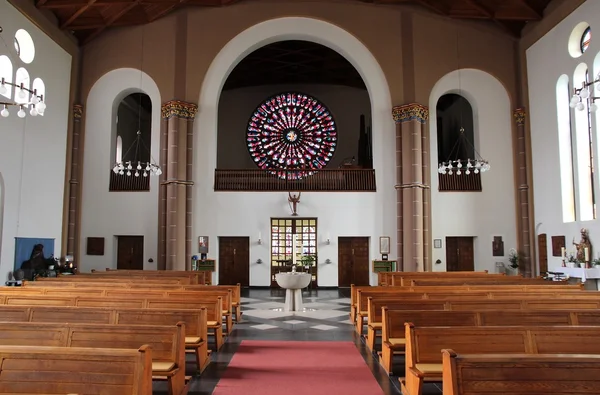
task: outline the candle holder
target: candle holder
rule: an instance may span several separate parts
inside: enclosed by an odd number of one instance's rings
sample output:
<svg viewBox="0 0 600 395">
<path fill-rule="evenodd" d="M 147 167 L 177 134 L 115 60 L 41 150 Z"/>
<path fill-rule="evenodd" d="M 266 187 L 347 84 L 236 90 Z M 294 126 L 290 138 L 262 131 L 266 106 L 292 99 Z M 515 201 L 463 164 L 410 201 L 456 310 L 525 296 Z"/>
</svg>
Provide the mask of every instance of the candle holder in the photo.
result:
<svg viewBox="0 0 600 395">
<path fill-rule="evenodd" d="M 566 261 L 564 257 L 563 256 L 562 263 L 562 267 L 566 267 Z"/>
</svg>

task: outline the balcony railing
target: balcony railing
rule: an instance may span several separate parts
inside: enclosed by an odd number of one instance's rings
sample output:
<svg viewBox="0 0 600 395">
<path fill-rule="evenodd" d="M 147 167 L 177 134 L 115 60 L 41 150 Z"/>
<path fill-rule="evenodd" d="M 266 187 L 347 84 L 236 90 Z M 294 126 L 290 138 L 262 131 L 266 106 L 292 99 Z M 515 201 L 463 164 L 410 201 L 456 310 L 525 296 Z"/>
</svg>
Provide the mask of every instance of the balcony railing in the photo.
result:
<svg viewBox="0 0 600 395">
<path fill-rule="evenodd" d="M 482 192 L 481 173 L 473 173 L 468 175 L 464 174 L 459 175 L 453 174 L 438 174 L 439 191 L 444 192 L 449 191 Z"/>
<path fill-rule="evenodd" d="M 300 191 L 323 192 L 341 191 L 348 192 L 376 192 L 375 169 L 334 169 L 320 170 L 311 174 L 300 171 L 302 176 L 298 178 L 299 170 L 276 170 L 244 169 L 240 170 L 216 169 L 214 191 Z"/>
<path fill-rule="evenodd" d="M 138 191 L 150 191 L 150 176 L 144 177 L 141 174 L 139 177 L 123 175 L 116 174 L 110 169 L 110 174 L 109 191 L 119 192 Z"/>
</svg>

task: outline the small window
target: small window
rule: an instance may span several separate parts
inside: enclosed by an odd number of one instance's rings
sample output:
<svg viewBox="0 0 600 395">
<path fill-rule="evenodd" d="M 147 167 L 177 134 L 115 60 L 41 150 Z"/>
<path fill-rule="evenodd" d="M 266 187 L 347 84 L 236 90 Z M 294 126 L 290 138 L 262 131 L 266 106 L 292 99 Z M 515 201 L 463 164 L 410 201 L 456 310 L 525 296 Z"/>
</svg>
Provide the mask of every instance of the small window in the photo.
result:
<svg viewBox="0 0 600 395">
<path fill-rule="evenodd" d="M 29 33 L 25 29 L 20 29 L 16 32 L 14 41 L 15 47 L 16 52 L 19 57 L 24 63 L 29 64 L 34 60 L 35 54 L 35 48 L 33 40 Z"/>
<path fill-rule="evenodd" d="M 590 44 L 591 38 L 591 27 L 588 26 L 584 32 L 581 38 L 580 44 L 580 48 L 582 53 L 585 53 L 588 48 Z"/>
<path fill-rule="evenodd" d="M 29 74 L 25 68 L 22 67 L 16 70 L 16 78 L 15 83 L 20 87 L 21 83 L 25 89 L 30 89 L 30 78 Z M 22 104 L 28 103 L 30 99 L 29 94 L 26 90 L 22 90 L 16 86 L 15 91 L 15 99 L 14 99 L 16 103 L 24 103 Z"/>
<path fill-rule="evenodd" d="M 6 83 L 12 83 L 13 68 L 12 64 L 10 60 L 7 56 L 3 55 L 0 58 L 0 84 L 3 78 L 5 82 L 4 86 L 0 86 L 0 95 L 4 96 L 9 99 L 12 97 L 12 87 Z"/>
</svg>

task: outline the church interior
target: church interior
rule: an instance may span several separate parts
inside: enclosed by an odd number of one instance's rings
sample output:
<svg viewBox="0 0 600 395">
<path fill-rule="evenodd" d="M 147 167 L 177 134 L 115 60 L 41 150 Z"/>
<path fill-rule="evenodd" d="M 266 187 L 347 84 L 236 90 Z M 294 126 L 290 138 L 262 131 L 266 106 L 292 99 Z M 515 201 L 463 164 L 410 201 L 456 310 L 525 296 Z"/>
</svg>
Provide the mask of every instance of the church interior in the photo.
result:
<svg viewBox="0 0 600 395">
<path fill-rule="evenodd" d="M 594 38 L 600 2 L 589 0 L 0 0 L 0 394 L 72 394 L 267 395 L 280 393 L 446 395 L 510 393 L 600 394 L 600 223 L 597 218 L 600 146 L 600 39 Z"/>
</svg>

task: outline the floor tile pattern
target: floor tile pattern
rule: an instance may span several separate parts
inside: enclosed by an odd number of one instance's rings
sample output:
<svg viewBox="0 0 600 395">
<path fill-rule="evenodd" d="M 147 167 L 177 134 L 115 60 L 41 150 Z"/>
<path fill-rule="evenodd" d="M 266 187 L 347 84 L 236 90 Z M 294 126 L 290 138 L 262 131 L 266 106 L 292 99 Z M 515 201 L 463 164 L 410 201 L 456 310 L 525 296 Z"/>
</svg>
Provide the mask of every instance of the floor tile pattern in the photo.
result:
<svg viewBox="0 0 600 395">
<path fill-rule="evenodd" d="M 210 395 L 237 349 L 242 340 L 250 339 L 255 340 L 332 341 L 353 341 L 381 387 L 383 395 L 400 395 L 398 376 L 388 376 L 378 363 L 377 355 L 372 353 L 365 347 L 364 340 L 358 335 L 349 321 L 350 291 L 345 289 L 303 291 L 304 312 L 283 312 L 285 292 L 279 289 L 242 289 L 242 301 L 243 321 L 235 324 L 233 332 L 226 338 L 226 342 L 219 352 L 212 352 L 211 363 L 201 375 L 189 370 L 186 374 L 193 376 L 189 389 L 189 395 Z M 436 384 L 426 384 L 423 395 L 442 395 L 440 386 Z M 154 384 L 154 395 L 167 394 L 166 383 Z M 403 372 L 403 359 L 399 357 L 395 365 L 397 371 Z"/>
</svg>

